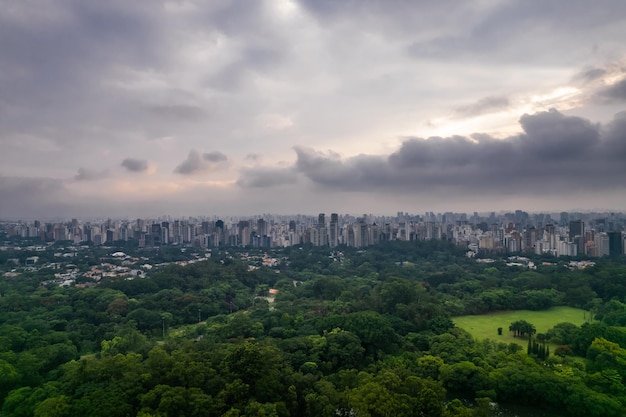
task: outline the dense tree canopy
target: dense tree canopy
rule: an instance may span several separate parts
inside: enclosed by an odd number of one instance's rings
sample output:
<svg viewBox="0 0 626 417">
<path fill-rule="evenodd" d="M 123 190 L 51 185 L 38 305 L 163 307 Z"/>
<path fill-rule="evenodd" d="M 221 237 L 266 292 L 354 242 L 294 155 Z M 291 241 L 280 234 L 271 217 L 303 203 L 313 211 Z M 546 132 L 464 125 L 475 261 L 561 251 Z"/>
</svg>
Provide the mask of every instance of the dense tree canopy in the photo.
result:
<svg viewBox="0 0 626 417">
<path fill-rule="evenodd" d="M 393 242 L 359 251 L 341 247 L 341 258 L 327 248 L 285 248 L 272 254 L 282 260 L 276 268 L 250 267 L 231 253 L 215 252 L 211 259 L 184 266 L 168 265 L 150 273 L 146 279 L 104 279 L 94 288 L 44 286 L 46 271 L 34 271 L 15 277 L 0 277 L 0 399 L 2 416 L 257 416 L 487 416 L 490 401 L 530 404 L 574 416 L 620 416 L 626 408 L 626 278 L 626 265 L 602 260 L 594 267 L 579 271 L 556 266 L 540 266 L 535 272 L 507 266 L 502 261 L 483 265 L 463 256 L 463 251 L 442 241 L 427 242 Z M 475 340 L 452 323 L 451 316 L 514 309 L 545 309 L 557 305 L 584 307 L 597 319 L 581 326 L 561 322 L 541 337 L 554 351 L 552 355 L 529 355 L 517 345 Z M 511 323 L 509 330 L 520 337 L 535 340 L 535 326 L 522 320 Z M 162 259 L 178 259 L 180 252 L 161 252 Z M 471 399 L 470 405 L 452 398 Z M 102 255 L 94 248 L 93 260 Z"/>
</svg>

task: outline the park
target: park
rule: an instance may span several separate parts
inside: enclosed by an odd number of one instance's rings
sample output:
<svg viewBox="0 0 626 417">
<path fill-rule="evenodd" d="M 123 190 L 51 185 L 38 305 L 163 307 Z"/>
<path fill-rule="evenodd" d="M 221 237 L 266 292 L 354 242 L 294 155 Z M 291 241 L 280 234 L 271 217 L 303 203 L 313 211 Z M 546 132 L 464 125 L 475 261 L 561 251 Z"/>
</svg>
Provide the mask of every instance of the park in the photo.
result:
<svg viewBox="0 0 626 417">
<path fill-rule="evenodd" d="M 516 343 L 525 348 L 529 340 L 525 337 L 515 337 L 513 332 L 509 332 L 509 326 L 514 322 L 520 320 L 524 320 L 534 325 L 538 334 L 545 333 L 556 324 L 566 322 L 579 326 L 592 320 L 591 313 L 585 310 L 581 309 L 563 306 L 559 306 L 546 310 L 539 311 L 523 310 L 503 311 L 490 313 L 479 315 L 470 315 L 455 317 L 452 319 L 456 326 L 465 330 L 478 340 L 489 339 L 499 342 L 510 343 Z M 502 328 L 502 335 L 498 335 L 498 328 Z"/>
</svg>

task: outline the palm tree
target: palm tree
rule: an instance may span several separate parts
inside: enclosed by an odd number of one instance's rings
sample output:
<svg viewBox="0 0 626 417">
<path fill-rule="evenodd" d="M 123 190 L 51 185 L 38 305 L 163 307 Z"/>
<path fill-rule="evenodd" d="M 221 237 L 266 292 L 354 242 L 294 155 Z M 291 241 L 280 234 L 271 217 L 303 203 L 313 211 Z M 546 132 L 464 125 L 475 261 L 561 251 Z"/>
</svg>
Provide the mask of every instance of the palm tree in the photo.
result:
<svg viewBox="0 0 626 417">
<path fill-rule="evenodd" d="M 509 331 L 512 332 L 514 332 L 514 337 L 516 337 L 520 335 L 521 329 L 521 321 L 518 320 L 518 321 L 513 322 L 509 327 Z"/>
<path fill-rule="evenodd" d="M 536 333 L 536 329 L 534 325 L 524 320 L 518 320 L 514 322 L 509 326 L 509 331 L 514 332 L 514 336 L 518 337 L 522 337 L 526 336 L 531 337 Z"/>
<path fill-rule="evenodd" d="M 522 336 L 527 336 L 530 338 L 536 333 L 536 329 L 534 325 L 530 323 L 523 320 L 522 319 L 520 326 L 521 327 L 520 332 Z"/>
</svg>

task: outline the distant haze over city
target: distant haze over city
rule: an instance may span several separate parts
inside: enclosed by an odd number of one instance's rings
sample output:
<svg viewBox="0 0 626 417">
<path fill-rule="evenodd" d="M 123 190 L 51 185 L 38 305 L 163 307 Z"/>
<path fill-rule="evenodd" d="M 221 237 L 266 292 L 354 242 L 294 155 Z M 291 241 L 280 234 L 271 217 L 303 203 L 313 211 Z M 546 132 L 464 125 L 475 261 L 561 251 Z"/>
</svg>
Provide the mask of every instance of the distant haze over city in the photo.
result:
<svg viewBox="0 0 626 417">
<path fill-rule="evenodd" d="M 162 216 L 243 216 L 258 213 L 343 213 L 392 215 L 396 213 L 513 211 L 520 208 L 529 212 L 594 211 L 625 211 L 626 199 L 626 3 L 622 0 L 493 1 L 317 0 L 237 0 L 222 2 L 195 0 L 85 2 L 74 0 L 0 1 L 0 219 L 143 218 Z"/>
</svg>

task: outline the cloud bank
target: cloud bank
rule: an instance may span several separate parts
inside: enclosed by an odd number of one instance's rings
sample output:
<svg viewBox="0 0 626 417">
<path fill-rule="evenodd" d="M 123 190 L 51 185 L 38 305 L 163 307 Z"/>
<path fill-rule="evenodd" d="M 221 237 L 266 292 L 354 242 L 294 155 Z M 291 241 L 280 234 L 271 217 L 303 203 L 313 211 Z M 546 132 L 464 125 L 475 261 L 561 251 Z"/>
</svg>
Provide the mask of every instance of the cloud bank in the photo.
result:
<svg viewBox="0 0 626 417">
<path fill-rule="evenodd" d="M 576 116 L 567 116 L 553 109 L 531 115 L 523 115 L 520 120 L 523 133 L 498 140 L 486 134 L 475 134 L 470 137 L 458 136 L 451 137 L 405 138 L 399 149 L 387 155 L 360 155 L 344 158 L 333 152 L 320 152 L 308 147 L 295 147 L 297 159 L 292 168 L 279 170 L 250 169 L 243 172 L 238 184 L 243 187 L 271 187 L 293 181 L 294 175 L 301 175 L 319 187 L 347 192 L 394 193 L 425 193 L 435 190 L 457 193 L 459 197 L 478 192 L 484 195 L 513 194 L 565 194 L 579 191 L 626 189 L 626 112 L 616 115 L 613 121 L 604 126 Z"/>
</svg>

